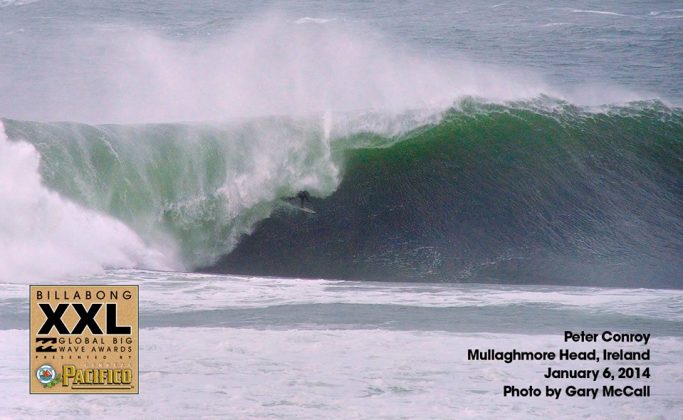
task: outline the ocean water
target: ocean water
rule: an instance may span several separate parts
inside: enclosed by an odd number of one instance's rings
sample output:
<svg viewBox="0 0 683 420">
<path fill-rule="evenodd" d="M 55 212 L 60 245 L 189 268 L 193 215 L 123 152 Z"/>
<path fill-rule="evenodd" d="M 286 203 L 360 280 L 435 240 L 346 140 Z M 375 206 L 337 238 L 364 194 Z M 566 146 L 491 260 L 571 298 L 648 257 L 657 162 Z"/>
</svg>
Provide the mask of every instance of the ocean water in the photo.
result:
<svg viewBox="0 0 683 420">
<path fill-rule="evenodd" d="M 683 6 L 676 1 L 473 2 L 237 2 L 0 0 L 0 344 L 2 372 L 0 418 L 26 418 L 66 412 L 91 416 L 278 418 L 677 418 L 681 413 L 683 293 Z M 29 396 L 25 369 L 29 284 L 140 284 L 140 396 Z M 559 400 L 502 398 L 502 384 L 538 384 L 546 365 L 534 362 L 503 364 L 467 361 L 467 348 L 541 350 L 559 348 L 566 330 L 651 332 L 652 368 L 652 397 L 640 399 Z M 315 215 L 301 212 L 282 202 L 303 188 L 311 192 Z"/>
<path fill-rule="evenodd" d="M 124 414 L 156 418 L 216 417 L 257 418 L 489 418 L 502 415 L 511 418 L 678 418 L 683 399 L 680 393 L 683 364 L 683 294 L 680 290 L 610 289 L 579 287 L 392 283 L 249 277 L 119 270 L 86 279 L 93 284 L 140 284 L 140 394 L 134 396 L 40 395 L 40 402 L 27 392 L 26 349 L 27 288 L 21 284 L 4 285 L 1 297 L 3 355 L 0 412 L 10 418 L 50 416 L 63 410 L 75 415 L 117 418 Z M 561 337 L 566 329 L 594 331 L 651 332 L 652 361 L 631 363 L 652 368 L 652 378 L 639 381 L 652 386 L 652 398 L 530 399 L 501 397 L 503 384 L 544 386 L 548 382 L 540 376 L 551 366 L 567 369 L 572 362 L 467 362 L 467 349 L 546 351 L 568 347 L 577 351 L 596 349 L 593 343 L 564 344 Z M 642 344 L 598 345 L 597 349 L 642 350 Z M 576 384 L 575 380 L 553 380 L 553 386 Z M 578 367 L 593 368 L 586 362 L 573 362 Z M 586 386 L 611 384 L 602 379 Z"/>
</svg>

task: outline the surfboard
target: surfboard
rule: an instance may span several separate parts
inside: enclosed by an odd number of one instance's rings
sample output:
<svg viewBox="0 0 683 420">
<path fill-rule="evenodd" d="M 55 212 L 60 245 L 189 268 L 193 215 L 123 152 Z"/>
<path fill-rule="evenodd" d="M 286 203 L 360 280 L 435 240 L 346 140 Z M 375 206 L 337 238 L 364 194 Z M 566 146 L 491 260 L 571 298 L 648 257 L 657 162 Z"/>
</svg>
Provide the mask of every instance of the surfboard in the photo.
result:
<svg viewBox="0 0 683 420">
<path fill-rule="evenodd" d="M 310 209 L 306 207 L 301 207 L 297 205 L 294 205 L 288 202 L 283 200 L 283 204 L 284 204 L 288 207 L 295 209 L 311 214 L 315 214 L 318 213 L 314 210 Z"/>
</svg>

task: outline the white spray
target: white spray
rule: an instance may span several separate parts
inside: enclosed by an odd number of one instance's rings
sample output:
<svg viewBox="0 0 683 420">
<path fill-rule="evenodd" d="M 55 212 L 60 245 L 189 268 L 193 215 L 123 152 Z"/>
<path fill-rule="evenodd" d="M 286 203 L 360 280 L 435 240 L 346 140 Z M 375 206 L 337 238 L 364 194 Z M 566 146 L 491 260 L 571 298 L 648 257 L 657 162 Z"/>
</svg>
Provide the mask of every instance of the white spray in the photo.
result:
<svg viewBox="0 0 683 420">
<path fill-rule="evenodd" d="M 120 267 L 127 268 L 142 267 L 158 269 L 174 268 L 171 259 L 147 247 L 136 234 L 122 223 L 109 217 L 84 208 L 61 197 L 44 186 L 38 171 L 40 156 L 30 143 L 9 141 L 4 133 L 4 126 L 0 122 L 0 281 L 14 282 L 41 281 L 74 274 L 97 273 L 108 267 Z"/>
</svg>

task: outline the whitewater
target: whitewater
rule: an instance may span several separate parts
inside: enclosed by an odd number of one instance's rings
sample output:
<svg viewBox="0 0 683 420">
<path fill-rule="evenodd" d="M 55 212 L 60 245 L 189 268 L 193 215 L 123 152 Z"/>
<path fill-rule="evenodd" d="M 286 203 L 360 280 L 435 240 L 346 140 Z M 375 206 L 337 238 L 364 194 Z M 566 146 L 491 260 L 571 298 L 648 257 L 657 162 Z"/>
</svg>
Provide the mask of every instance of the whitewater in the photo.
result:
<svg viewBox="0 0 683 420">
<path fill-rule="evenodd" d="M 682 21 L 669 2 L 607 2 L 599 9 L 582 1 L 564 4 L 464 2 L 458 4 L 311 2 L 287 5 L 128 2 L 58 2 L 42 0 L 0 2 L 0 277 L 1 418 L 28 418 L 58 413 L 113 418 L 122 413 L 147 417 L 320 418 L 575 418 L 675 418 L 681 412 L 683 293 L 683 196 Z M 140 284 L 140 396 L 29 396 L 27 390 L 28 284 Z M 651 399 L 519 400 L 501 397 L 501 383 L 520 382 L 542 386 L 543 363 L 484 364 L 467 361 L 467 348 L 542 350 L 558 346 L 565 329 L 652 334 Z M 310 191 L 316 215 L 295 211 L 281 200 L 303 189 Z"/>
<path fill-rule="evenodd" d="M 304 279 L 243 277 L 126 270 L 119 270 L 81 280 L 94 284 L 140 284 L 140 396 L 42 396 L 40 405 L 27 392 L 25 361 L 27 304 L 24 285 L 5 285 L 2 292 L 2 369 L 6 373 L 0 387 L 3 394 L 0 411 L 9 418 L 35 417 L 64 410 L 88 417 L 118 418 L 122 411 L 148 417 L 215 417 L 218 412 L 241 418 L 366 418 L 490 418 L 504 413 L 511 418 L 550 416 L 557 418 L 593 417 L 676 418 L 683 401 L 679 392 L 683 362 L 680 356 L 683 295 L 680 291 L 637 289 L 356 282 Z M 539 387 L 548 362 L 488 363 L 467 361 L 467 350 L 492 348 L 537 351 L 559 348 L 569 318 L 573 329 L 652 332 L 653 356 L 653 397 L 646 400 L 604 398 L 589 402 L 569 398 L 553 401 L 534 399 L 522 401 L 500 397 L 502 383 L 524 382 Z M 591 342 L 571 345 L 577 351 L 593 349 Z M 572 385 L 571 380 L 557 380 L 552 386 Z M 641 344 L 622 345 L 627 350 L 640 350 Z M 557 368 L 567 368 L 567 362 L 554 362 Z M 596 385 L 613 384 L 601 379 Z"/>
</svg>

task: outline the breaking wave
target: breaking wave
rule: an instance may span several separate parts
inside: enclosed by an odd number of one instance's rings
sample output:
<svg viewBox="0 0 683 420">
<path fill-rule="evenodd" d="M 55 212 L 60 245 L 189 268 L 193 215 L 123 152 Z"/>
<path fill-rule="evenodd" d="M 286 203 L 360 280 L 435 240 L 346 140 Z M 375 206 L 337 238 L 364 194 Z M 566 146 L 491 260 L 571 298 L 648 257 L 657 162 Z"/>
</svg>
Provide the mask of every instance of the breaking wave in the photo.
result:
<svg viewBox="0 0 683 420">
<path fill-rule="evenodd" d="M 99 248 L 97 233 L 90 225 L 112 225 L 117 235 L 105 230 L 101 235 L 114 251 L 103 252 L 103 265 L 150 265 L 148 248 L 190 269 L 270 275 L 396 280 L 481 281 L 648 286 L 680 286 L 683 249 L 683 112 L 656 101 L 589 109 L 545 97 L 502 105 L 467 98 L 443 114 L 404 113 L 391 118 L 371 113 L 303 118 L 275 117 L 239 120 L 231 123 L 112 125 L 3 121 L 9 137 L 32 143 L 3 142 L 12 163 L 3 173 L 3 185 L 60 203 L 72 212 L 62 218 L 75 232 L 64 235 L 61 224 L 50 234 L 50 227 L 11 232 L 12 244 L 21 244 L 20 236 L 39 232 L 40 243 L 68 243 L 87 250 Z M 7 189 L 2 199 L 11 204 L 2 220 L 45 220 L 35 209 L 54 215 L 56 203 L 41 208 L 32 201 L 18 200 Z M 317 215 L 302 214 L 281 203 L 300 189 L 310 190 Z M 36 151 L 40 153 L 40 178 L 52 193 L 39 183 Z M 30 249 L 37 240 L 32 239 L 22 247 Z M 25 154 L 31 164 L 19 163 Z"/>
<path fill-rule="evenodd" d="M 5 102 L 0 156 L 2 277 L 80 274 L 115 267 L 228 271 L 297 276 L 458 281 L 500 277 L 499 281 L 619 283 L 637 284 L 636 272 L 660 285 L 680 261 L 681 221 L 681 110 L 656 101 L 627 103 L 641 96 L 618 88 L 588 86 L 563 95 L 530 71 L 418 56 L 376 34 L 331 18 L 322 26 L 269 15 L 213 37 L 182 42 L 126 26 L 74 28 L 73 42 L 66 42 L 49 71 L 31 87 L 11 92 Z M 302 188 L 310 191 L 320 212 L 309 219 L 281 203 Z M 32 119 L 81 122 L 36 122 Z M 594 108 L 603 103 L 627 104 Z M 61 81 L 69 73 L 80 77 Z"/>
</svg>

